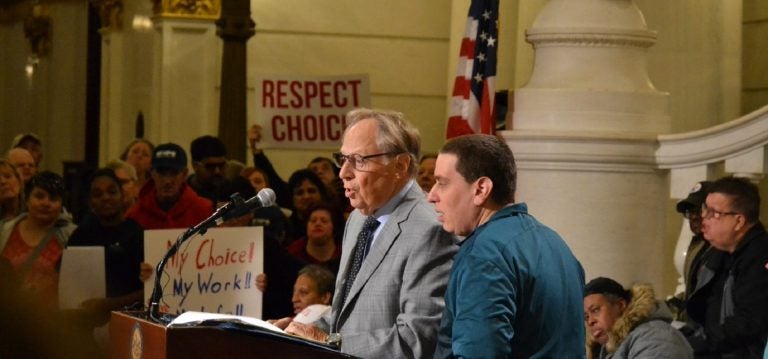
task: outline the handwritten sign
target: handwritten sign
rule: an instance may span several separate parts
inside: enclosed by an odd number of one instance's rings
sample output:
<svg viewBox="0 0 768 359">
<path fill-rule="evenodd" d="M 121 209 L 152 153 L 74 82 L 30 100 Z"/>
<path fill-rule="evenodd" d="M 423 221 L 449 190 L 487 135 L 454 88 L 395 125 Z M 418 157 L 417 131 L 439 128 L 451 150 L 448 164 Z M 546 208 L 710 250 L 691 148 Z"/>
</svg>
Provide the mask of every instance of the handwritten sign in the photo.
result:
<svg viewBox="0 0 768 359">
<path fill-rule="evenodd" d="M 166 262 L 165 272 L 160 282 L 163 288 L 163 296 L 161 302 L 161 311 L 177 314 L 187 311 L 193 311 L 242 315 L 261 318 L 262 294 L 255 286 L 255 277 L 263 271 L 263 227 L 228 227 L 224 228 L 212 228 L 203 236 L 198 235 L 190 239 L 181 246 L 178 252 Z M 145 231 L 145 260 L 154 268 L 185 229 L 173 229 L 171 230 L 153 230 Z M 145 297 L 147 301 L 151 295 L 155 279 L 154 275 L 145 284 Z"/>
<path fill-rule="evenodd" d="M 345 114 L 351 109 L 370 106 L 370 83 L 367 75 L 349 75 L 347 76 L 304 77 L 292 76 L 261 76 L 256 79 L 257 106 L 256 111 L 256 122 L 262 126 L 262 140 L 260 144 L 261 148 L 299 148 L 303 149 L 338 148 L 345 126 Z"/>
</svg>

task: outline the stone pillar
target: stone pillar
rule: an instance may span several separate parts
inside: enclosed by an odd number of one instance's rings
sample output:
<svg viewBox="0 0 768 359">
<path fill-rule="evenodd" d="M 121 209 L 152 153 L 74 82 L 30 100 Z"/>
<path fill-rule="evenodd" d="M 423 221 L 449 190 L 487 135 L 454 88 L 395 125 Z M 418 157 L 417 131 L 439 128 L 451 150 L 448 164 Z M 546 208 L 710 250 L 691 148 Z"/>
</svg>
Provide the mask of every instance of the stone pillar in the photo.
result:
<svg viewBox="0 0 768 359">
<path fill-rule="evenodd" d="M 223 40 L 223 49 L 221 73 L 221 84 L 219 114 L 219 136 L 228 146 L 229 157 L 246 163 L 246 147 L 245 143 L 246 123 L 246 92 L 247 80 L 246 61 L 247 57 L 246 48 L 247 40 L 255 34 L 255 25 L 250 16 L 250 0 L 228 0 L 223 3 L 222 16 L 217 22 L 219 29 L 218 34 Z"/>
<path fill-rule="evenodd" d="M 101 69 L 99 138 L 101 139 L 99 147 L 99 158 L 102 162 L 106 162 L 117 156 L 122 149 L 122 141 L 110 141 L 106 139 L 121 139 L 122 121 L 118 120 L 122 117 L 123 98 L 122 94 L 124 83 L 125 70 L 123 72 L 125 54 L 124 53 L 123 12 L 123 0 L 92 0 L 91 4 L 98 10 L 101 26 L 99 30 L 101 37 Z"/>
<path fill-rule="evenodd" d="M 669 131 L 667 94 L 657 91 L 649 79 L 646 62 L 647 49 L 655 43 L 656 34 L 648 30 L 643 16 L 632 0 L 550 0 L 526 34 L 535 51 L 534 69 L 529 82 L 515 92 L 515 109 L 509 131 L 501 133 L 514 152 L 518 167 L 518 184 L 517 201 L 527 201 L 531 213 L 560 233 L 569 244 L 585 268 L 587 280 L 597 276 L 609 276 L 627 284 L 636 281 L 651 282 L 660 292 L 666 288 L 664 284 L 665 274 L 672 269 L 671 253 L 675 243 L 665 243 L 664 233 L 667 193 L 666 173 L 656 170 L 655 155 L 658 134 Z"/>
<path fill-rule="evenodd" d="M 147 137 L 158 143 L 174 142 L 188 149 L 191 140 L 203 134 L 217 135 L 217 124 L 217 87 L 219 83 L 218 73 L 220 68 L 221 48 L 220 42 L 216 35 L 215 21 L 219 15 L 221 0 L 196 1 L 180 0 L 153 0 L 154 5 L 152 21 L 155 27 L 154 55 L 152 77 L 152 104 L 146 123 Z"/>
</svg>

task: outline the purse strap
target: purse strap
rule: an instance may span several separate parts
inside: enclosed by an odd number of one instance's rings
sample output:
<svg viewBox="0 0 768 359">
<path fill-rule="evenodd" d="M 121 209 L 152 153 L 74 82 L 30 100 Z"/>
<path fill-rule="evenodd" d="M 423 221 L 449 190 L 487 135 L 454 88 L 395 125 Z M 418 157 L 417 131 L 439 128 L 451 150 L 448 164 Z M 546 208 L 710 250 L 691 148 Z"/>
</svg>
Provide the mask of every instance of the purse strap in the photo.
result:
<svg viewBox="0 0 768 359">
<path fill-rule="evenodd" d="M 44 239 L 38 244 L 22 266 L 20 267 L 18 272 L 20 277 L 24 277 L 31 268 L 34 263 L 51 240 L 54 236 L 55 227 L 50 229 Z"/>
</svg>

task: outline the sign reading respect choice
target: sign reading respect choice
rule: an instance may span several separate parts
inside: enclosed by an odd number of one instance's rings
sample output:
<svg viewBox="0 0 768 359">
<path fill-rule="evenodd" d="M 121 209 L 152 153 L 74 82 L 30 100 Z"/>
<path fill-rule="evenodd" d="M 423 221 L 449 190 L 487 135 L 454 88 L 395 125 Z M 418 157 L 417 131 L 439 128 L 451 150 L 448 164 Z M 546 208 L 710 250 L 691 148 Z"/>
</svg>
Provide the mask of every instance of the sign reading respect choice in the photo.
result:
<svg viewBox="0 0 768 359">
<path fill-rule="evenodd" d="M 168 260 L 160 283 L 163 289 L 163 296 L 160 302 L 161 311 L 173 314 L 179 314 L 186 311 L 195 311 L 230 314 L 261 318 L 262 294 L 255 286 L 255 276 L 263 272 L 263 227 L 227 227 L 209 229 L 203 236 L 197 235 L 186 241 L 175 255 Z M 172 229 L 170 230 L 147 230 L 144 237 L 145 261 L 155 268 L 159 262 L 185 229 Z M 155 279 L 154 275 L 145 282 L 145 298 L 147 302 L 151 295 Z"/>
</svg>

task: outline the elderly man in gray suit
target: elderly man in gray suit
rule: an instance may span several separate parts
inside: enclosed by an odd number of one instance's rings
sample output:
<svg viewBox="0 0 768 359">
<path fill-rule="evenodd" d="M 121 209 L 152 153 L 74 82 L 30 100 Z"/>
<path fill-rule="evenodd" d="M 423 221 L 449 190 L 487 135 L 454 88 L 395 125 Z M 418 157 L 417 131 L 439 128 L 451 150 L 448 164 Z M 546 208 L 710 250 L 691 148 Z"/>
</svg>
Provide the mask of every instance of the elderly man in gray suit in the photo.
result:
<svg viewBox="0 0 768 359">
<path fill-rule="evenodd" d="M 420 134 L 398 112 L 358 109 L 347 114 L 347 127 L 340 152 L 335 154 L 345 192 L 355 210 L 349 217 L 345 230 L 341 261 L 332 308 L 329 333 L 315 326 L 290 323 L 287 332 L 339 345 L 342 352 L 364 357 L 385 358 L 418 358 L 431 357 L 435 349 L 437 332 L 444 304 L 444 296 L 453 256 L 457 250 L 455 238 L 443 230 L 432 205 L 427 202 L 422 190 L 414 181 L 420 149 Z"/>
</svg>

